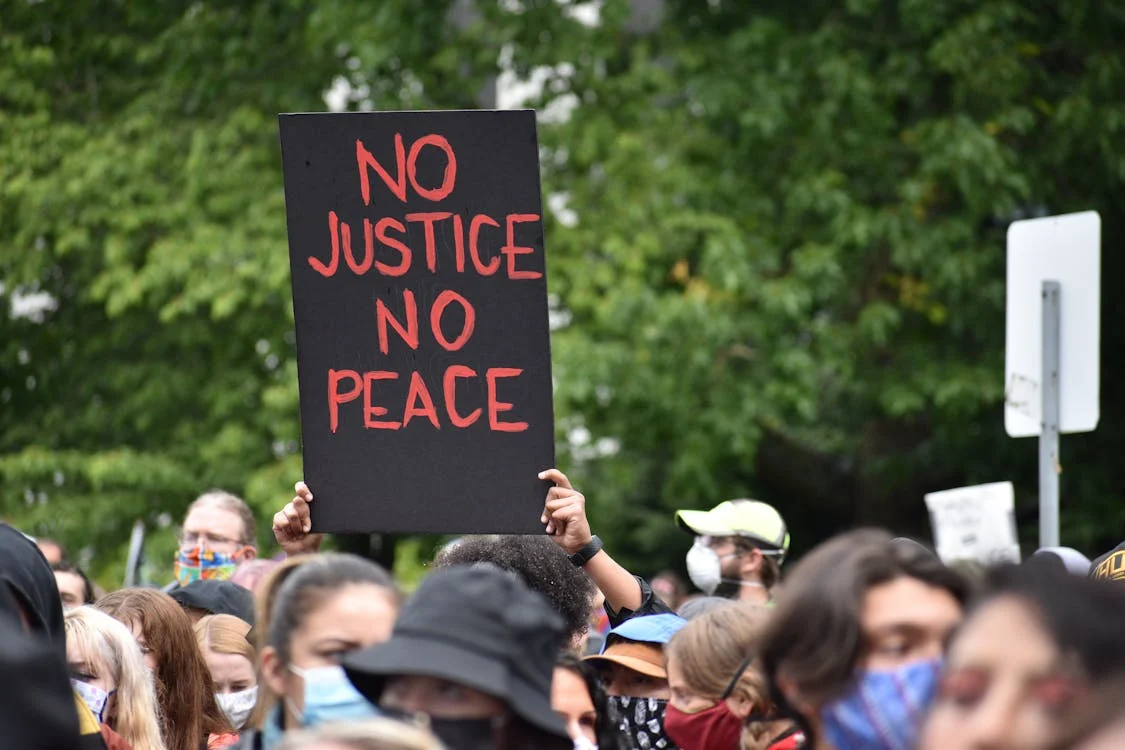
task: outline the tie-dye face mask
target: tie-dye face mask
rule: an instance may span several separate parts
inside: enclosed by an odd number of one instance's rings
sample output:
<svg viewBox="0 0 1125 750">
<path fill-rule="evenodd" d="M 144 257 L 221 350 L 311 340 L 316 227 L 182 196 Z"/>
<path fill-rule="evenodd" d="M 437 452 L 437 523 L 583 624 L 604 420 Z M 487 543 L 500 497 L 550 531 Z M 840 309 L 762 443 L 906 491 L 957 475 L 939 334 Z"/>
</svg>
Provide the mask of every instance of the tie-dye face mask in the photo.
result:
<svg viewBox="0 0 1125 750">
<path fill-rule="evenodd" d="M 201 580 L 229 580 L 234 572 L 237 564 L 234 555 L 221 553 L 205 547 L 197 546 L 186 551 L 181 550 L 178 554 L 174 567 L 174 575 L 180 586 L 185 586 L 194 581 Z"/>
</svg>

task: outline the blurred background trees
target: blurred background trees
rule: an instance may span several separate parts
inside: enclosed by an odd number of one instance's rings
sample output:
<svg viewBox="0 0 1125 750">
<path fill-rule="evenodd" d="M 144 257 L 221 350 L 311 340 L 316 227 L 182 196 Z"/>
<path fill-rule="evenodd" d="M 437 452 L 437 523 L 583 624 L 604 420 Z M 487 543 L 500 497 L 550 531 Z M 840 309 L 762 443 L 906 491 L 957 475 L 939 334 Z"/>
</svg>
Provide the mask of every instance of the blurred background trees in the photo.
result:
<svg viewBox="0 0 1125 750">
<path fill-rule="evenodd" d="M 929 535 L 922 493 L 963 484 L 1013 479 L 1025 541 L 1035 542 L 1036 444 L 1007 438 L 1003 430 L 1004 234 L 1012 219 L 1096 208 L 1103 218 L 1102 420 L 1097 432 L 1063 439 L 1063 542 L 1096 553 L 1125 537 L 1117 456 L 1125 446 L 1116 299 L 1125 280 L 1114 239 L 1123 235 L 1125 171 L 1125 3 L 1069 0 L 1038 6 L 1004 0 L 781 2 L 615 0 L 577 5 L 560 1 L 319 3 L 308 0 L 136 3 L 7 0 L 0 29 L 0 514 L 29 531 L 59 538 L 108 582 L 119 582 L 130 525 L 141 517 L 155 530 L 149 558 L 170 568 L 174 524 L 195 494 L 215 485 L 245 494 L 265 525 L 301 475 L 295 360 L 276 114 L 292 110 L 458 108 L 510 103 L 519 94 L 540 111 L 560 461 L 589 496 L 595 527 L 624 561 L 642 573 L 679 564 L 690 540 L 672 528 L 671 511 L 751 495 L 775 504 L 789 521 L 797 551 L 846 526 L 875 522 L 907 534 Z"/>
</svg>

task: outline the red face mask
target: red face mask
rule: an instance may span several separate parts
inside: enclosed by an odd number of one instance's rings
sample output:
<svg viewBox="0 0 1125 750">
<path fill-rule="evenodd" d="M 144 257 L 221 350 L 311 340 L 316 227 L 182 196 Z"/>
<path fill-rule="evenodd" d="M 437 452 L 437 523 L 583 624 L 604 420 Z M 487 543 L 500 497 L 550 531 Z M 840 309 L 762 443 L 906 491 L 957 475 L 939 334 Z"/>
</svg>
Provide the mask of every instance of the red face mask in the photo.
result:
<svg viewBox="0 0 1125 750">
<path fill-rule="evenodd" d="M 717 704 L 705 710 L 695 713 L 685 713 L 669 703 L 666 709 L 664 724 L 665 733 L 682 750 L 738 750 L 742 726 L 742 720 L 732 712 L 726 700 L 722 698 Z"/>
</svg>

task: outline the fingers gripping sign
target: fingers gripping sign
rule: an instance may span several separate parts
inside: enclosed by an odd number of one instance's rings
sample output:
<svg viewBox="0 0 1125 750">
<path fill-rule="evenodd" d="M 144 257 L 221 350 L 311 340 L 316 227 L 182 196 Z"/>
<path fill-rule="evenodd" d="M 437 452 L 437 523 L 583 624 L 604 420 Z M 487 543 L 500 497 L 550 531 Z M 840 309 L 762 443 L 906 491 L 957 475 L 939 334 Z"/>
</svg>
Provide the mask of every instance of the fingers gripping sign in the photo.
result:
<svg viewBox="0 0 1125 750">
<path fill-rule="evenodd" d="M 311 525 L 310 504 L 313 500 L 313 493 L 302 480 L 295 484 L 296 495 L 283 509 L 274 515 L 272 526 L 275 538 L 286 554 L 292 555 L 317 551 L 323 540 L 323 534 L 311 534 Z"/>
<path fill-rule="evenodd" d="M 584 495 L 574 489 L 566 475 L 556 469 L 550 469 L 538 475 L 540 479 L 554 482 L 555 486 L 548 491 L 541 519 L 545 526 L 546 533 L 569 555 L 574 554 L 591 542 L 593 536 L 586 514 Z"/>
</svg>

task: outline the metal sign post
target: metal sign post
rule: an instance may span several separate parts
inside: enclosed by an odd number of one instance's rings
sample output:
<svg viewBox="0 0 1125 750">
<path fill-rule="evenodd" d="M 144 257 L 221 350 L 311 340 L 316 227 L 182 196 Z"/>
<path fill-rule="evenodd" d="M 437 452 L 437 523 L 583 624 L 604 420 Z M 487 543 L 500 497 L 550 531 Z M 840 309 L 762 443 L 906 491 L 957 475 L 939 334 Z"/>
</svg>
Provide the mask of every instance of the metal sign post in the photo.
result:
<svg viewBox="0 0 1125 750">
<path fill-rule="evenodd" d="M 134 523 L 131 534 L 123 584 L 126 588 L 142 585 L 142 578 L 143 551 L 146 528 L 143 520 L 138 519 Z"/>
<path fill-rule="evenodd" d="M 1042 281 L 1042 424 L 1039 439 L 1039 547 L 1059 546 L 1059 475 L 1061 468 L 1059 452 L 1060 448 L 1059 395 L 1060 331 L 1060 303 L 1061 285 L 1056 280 Z"/>
<path fill-rule="evenodd" d="M 1039 546 L 1057 546 L 1060 542 L 1060 435 L 1094 431 L 1100 418 L 1100 295 L 1101 220 L 1096 211 L 1016 221 L 1009 226 L 1007 240 L 1007 285 L 1005 365 L 1005 428 L 1010 437 L 1039 437 Z"/>
</svg>

